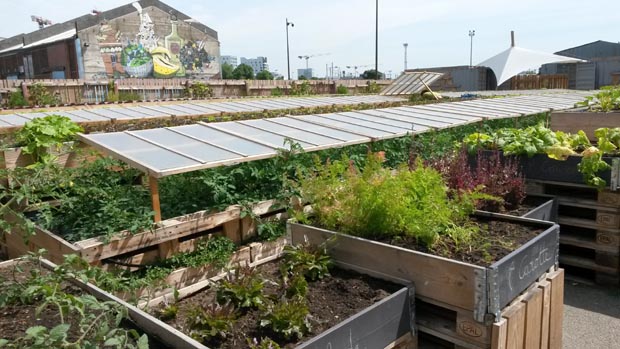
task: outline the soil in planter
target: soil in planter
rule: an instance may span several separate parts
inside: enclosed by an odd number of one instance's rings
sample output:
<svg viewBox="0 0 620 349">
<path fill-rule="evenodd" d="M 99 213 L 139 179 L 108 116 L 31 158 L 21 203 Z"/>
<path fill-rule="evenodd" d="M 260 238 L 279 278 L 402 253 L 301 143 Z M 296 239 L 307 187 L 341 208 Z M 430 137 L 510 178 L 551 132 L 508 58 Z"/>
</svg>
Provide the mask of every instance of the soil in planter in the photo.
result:
<svg viewBox="0 0 620 349">
<path fill-rule="evenodd" d="M 35 326 L 43 326 L 49 329 L 53 328 L 61 323 L 58 310 L 55 306 L 48 306 L 41 311 L 37 317 L 36 313 L 37 309 L 41 304 L 39 301 L 35 303 L 26 305 L 7 305 L 0 309 L 0 338 L 11 340 L 24 337 L 28 328 Z M 30 273 L 27 265 L 21 264 L 22 271 L 13 275 L 13 267 L 9 267 L 0 269 L 0 280 L 15 280 L 22 283 Z M 79 322 L 74 314 L 65 315 L 65 321 L 71 325 L 67 338 L 70 341 L 76 340 L 81 335 L 77 329 Z M 83 291 L 79 288 L 69 283 L 62 284 L 62 292 L 74 295 L 80 295 Z M 149 349 L 168 349 L 170 348 L 149 335 Z M 130 321 L 124 320 L 121 324 L 123 329 L 135 329 L 141 335 L 144 333 L 132 323 Z"/>
<path fill-rule="evenodd" d="M 499 220 L 491 220 L 480 217 L 472 217 L 472 221 L 480 228 L 479 234 L 473 239 L 474 241 L 466 246 L 459 246 L 452 240 L 443 235 L 441 236 L 439 241 L 431 248 L 422 244 L 412 237 L 403 236 L 397 237 L 388 237 L 378 238 L 377 241 L 422 252 L 470 263 L 481 266 L 488 266 L 501 259 L 532 239 L 542 233 L 545 229 L 525 224 L 520 224 Z"/>
<path fill-rule="evenodd" d="M 308 292 L 306 298 L 311 316 L 311 331 L 304 337 L 298 340 L 279 340 L 275 334 L 259 326 L 261 310 L 250 310 L 242 313 L 235 323 L 233 333 L 224 340 L 215 340 L 203 343 L 209 347 L 224 349 L 237 349 L 248 348 L 247 339 L 267 337 L 274 339 L 284 348 L 293 348 L 300 343 L 325 331 L 351 316 L 385 298 L 403 287 L 399 285 L 350 271 L 333 268 L 328 276 L 321 280 L 308 283 Z M 181 331 L 186 330 L 187 316 L 188 311 L 194 307 L 202 305 L 212 304 L 216 302 L 214 289 L 207 289 L 191 297 L 181 300 L 178 304 L 178 312 L 175 319 L 167 322 Z M 275 282 L 280 282 L 281 278 L 278 262 L 271 262 L 257 267 L 262 278 L 267 281 L 263 289 L 265 295 L 274 295 L 281 292 Z"/>
</svg>

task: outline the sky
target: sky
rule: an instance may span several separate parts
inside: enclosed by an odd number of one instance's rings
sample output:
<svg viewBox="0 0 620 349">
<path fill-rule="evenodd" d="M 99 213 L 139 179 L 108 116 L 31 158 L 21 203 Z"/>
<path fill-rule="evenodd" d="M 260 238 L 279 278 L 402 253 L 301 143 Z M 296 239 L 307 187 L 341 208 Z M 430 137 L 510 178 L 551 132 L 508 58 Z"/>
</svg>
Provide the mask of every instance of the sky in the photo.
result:
<svg viewBox="0 0 620 349">
<path fill-rule="evenodd" d="M 471 0 L 467 1 L 447 0 L 379 0 L 379 70 L 393 77 L 404 69 L 404 43 L 408 43 L 408 68 L 422 68 L 470 64 L 470 30 L 475 30 L 473 41 L 473 64 L 478 63 L 510 47 L 510 30 L 515 30 L 516 45 L 529 49 L 553 52 L 599 40 L 620 42 L 620 28 L 619 24 L 620 0 L 598 0 L 591 2 L 567 0 Z M 306 61 L 297 56 L 320 55 L 309 59 L 308 63 L 318 76 L 326 76 L 326 65 L 335 66 L 350 73 L 374 68 L 375 60 L 375 0 L 314 0 L 310 1 L 290 0 L 163 0 L 169 5 L 212 28 L 218 32 L 222 55 L 249 57 L 267 56 L 271 71 L 287 76 L 286 35 L 286 19 L 295 24 L 289 28 L 291 77 L 295 79 L 297 68 L 305 68 Z M 37 30 L 37 25 L 30 21 L 30 15 L 40 15 L 55 22 L 61 22 L 89 13 L 94 9 L 102 11 L 132 2 L 128 0 L 21 0 L 18 7 L 13 0 L 0 0 L 4 5 L 0 14 L 0 37 L 8 37 Z"/>
</svg>

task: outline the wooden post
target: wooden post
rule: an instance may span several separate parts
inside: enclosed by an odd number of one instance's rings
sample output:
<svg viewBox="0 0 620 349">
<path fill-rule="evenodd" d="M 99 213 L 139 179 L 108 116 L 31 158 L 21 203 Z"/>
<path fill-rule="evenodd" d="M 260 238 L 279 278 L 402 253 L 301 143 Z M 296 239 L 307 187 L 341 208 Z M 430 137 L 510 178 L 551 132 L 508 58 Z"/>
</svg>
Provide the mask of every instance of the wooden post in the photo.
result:
<svg viewBox="0 0 620 349">
<path fill-rule="evenodd" d="M 155 223 L 157 223 L 161 221 L 161 212 L 159 195 L 158 186 L 158 182 L 157 178 L 156 178 L 151 175 L 149 177 L 149 184 L 152 202 L 152 206 L 155 213 L 154 219 Z"/>
</svg>

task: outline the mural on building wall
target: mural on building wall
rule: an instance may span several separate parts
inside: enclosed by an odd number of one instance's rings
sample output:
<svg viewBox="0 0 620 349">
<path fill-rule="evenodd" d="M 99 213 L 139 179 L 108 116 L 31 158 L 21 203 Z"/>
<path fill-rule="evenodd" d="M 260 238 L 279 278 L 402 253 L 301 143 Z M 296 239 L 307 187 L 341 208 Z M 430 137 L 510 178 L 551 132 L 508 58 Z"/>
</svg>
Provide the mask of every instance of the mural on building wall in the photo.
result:
<svg viewBox="0 0 620 349">
<path fill-rule="evenodd" d="M 154 77 L 159 78 L 190 77 L 201 75 L 213 75 L 219 73 L 219 68 L 216 64 L 217 59 L 207 51 L 207 40 L 200 40 L 184 39 L 179 33 L 178 22 L 173 15 L 166 24 L 168 34 L 162 37 L 156 35 L 156 29 L 160 31 L 164 28 L 154 28 L 165 24 L 155 24 L 149 15 L 139 8 L 140 22 L 137 34 L 133 35 L 116 30 L 108 23 L 101 23 L 97 39 L 107 75 L 117 78 L 123 77 L 146 78 Z"/>
</svg>

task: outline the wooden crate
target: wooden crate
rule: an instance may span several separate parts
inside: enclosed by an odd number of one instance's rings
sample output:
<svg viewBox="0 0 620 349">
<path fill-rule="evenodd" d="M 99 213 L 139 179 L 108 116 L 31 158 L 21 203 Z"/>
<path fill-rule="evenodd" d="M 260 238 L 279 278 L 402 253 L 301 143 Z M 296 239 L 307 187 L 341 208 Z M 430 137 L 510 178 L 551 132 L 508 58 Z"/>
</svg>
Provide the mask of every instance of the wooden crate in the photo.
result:
<svg viewBox="0 0 620 349">
<path fill-rule="evenodd" d="M 416 303 L 416 315 L 419 334 L 419 348 L 489 349 L 534 348 L 562 348 L 562 328 L 563 308 L 564 270 L 555 268 L 544 275 L 511 303 L 503 309 L 501 318 L 493 323 L 479 323 L 472 319 L 467 317 L 465 313 L 433 305 L 422 304 Z"/>
<path fill-rule="evenodd" d="M 67 241 L 49 231 L 36 226 L 34 235 L 29 236 L 16 224 L 13 230 L 5 236 L 8 254 L 11 259 L 29 252 L 47 249 L 47 258 L 56 263 L 62 263 L 65 254 L 76 254 L 91 264 L 100 266 L 106 269 L 115 265 L 144 265 L 149 264 L 161 258 L 168 258 L 176 253 L 193 251 L 198 243 L 215 235 L 225 235 L 238 244 L 255 237 L 256 229 L 250 217 L 241 218 L 242 207 L 236 205 L 219 212 L 202 211 L 163 221 L 154 226 L 154 229 L 133 234 L 127 231 L 118 233 L 107 242 L 102 238 L 93 238 L 73 243 Z M 254 204 L 251 208 L 255 215 L 260 216 L 266 219 L 280 217 L 285 214 L 282 209 L 277 208 L 275 199 Z M 8 220 L 18 224 L 16 216 L 9 216 Z"/>
<path fill-rule="evenodd" d="M 528 193 L 555 195 L 558 205 L 558 222 L 560 226 L 560 262 L 571 275 L 590 276 L 598 283 L 616 285 L 620 284 L 620 191 L 600 190 L 587 186 L 558 182 L 536 181 L 529 181 L 527 187 Z"/>
<path fill-rule="evenodd" d="M 596 141 L 596 137 L 594 135 L 594 131 L 599 128 L 609 128 L 618 127 L 620 124 L 620 112 L 611 112 L 607 113 L 601 112 L 584 112 L 552 112 L 550 118 L 550 129 L 557 131 L 561 131 L 576 134 L 578 131 L 583 130 L 591 141 Z"/>
</svg>

